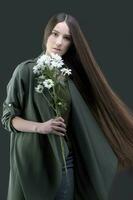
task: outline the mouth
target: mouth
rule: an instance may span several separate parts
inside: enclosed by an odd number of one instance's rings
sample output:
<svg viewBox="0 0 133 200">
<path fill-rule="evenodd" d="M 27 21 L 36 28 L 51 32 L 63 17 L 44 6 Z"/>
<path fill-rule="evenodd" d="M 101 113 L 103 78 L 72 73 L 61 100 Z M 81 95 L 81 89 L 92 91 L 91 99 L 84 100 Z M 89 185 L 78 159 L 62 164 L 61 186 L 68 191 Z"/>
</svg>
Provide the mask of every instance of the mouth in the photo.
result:
<svg viewBox="0 0 133 200">
<path fill-rule="evenodd" d="M 53 50 L 57 51 L 61 51 L 61 49 L 57 48 L 53 48 Z"/>
</svg>

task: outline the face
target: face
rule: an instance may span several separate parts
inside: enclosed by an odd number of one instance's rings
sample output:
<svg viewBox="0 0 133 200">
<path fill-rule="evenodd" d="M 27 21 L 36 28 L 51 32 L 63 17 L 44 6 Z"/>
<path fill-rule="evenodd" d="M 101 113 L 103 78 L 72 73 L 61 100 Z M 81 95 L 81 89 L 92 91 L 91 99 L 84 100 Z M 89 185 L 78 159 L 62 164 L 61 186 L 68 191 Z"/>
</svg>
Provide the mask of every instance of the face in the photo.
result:
<svg viewBox="0 0 133 200">
<path fill-rule="evenodd" d="M 64 55 L 67 51 L 71 44 L 71 37 L 69 28 L 67 24 L 65 23 L 67 22 L 59 22 L 61 23 L 57 23 L 55 27 L 53 28 L 52 32 L 48 38 L 47 40 L 46 47 L 46 54 L 54 53 L 60 55 L 60 56 Z"/>
</svg>

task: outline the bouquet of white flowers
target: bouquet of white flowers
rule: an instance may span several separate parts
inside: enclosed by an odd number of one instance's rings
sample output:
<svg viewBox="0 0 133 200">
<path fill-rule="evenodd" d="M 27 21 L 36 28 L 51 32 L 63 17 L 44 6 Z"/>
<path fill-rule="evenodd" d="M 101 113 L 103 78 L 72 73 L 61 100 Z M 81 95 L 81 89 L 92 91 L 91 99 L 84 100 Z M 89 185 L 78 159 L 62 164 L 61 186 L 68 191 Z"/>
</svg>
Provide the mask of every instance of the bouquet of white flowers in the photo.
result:
<svg viewBox="0 0 133 200">
<path fill-rule="evenodd" d="M 64 86 L 66 78 L 71 74 L 71 69 L 66 68 L 62 59 L 58 54 L 55 54 L 51 53 L 51 55 L 48 55 L 44 54 L 37 60 L 37 64 L 33 67 L 33 72 L 36 76 L 37 86 L 36 84 L 35 90 L 36 92 L 41 93 L 42 93 L 49 105 L 54 111 L 56 116 L 61 116 L 62 112 L 62 110 L 66 110 L 67 108 L 67 104 L 65 100 L 59 92 L 62 86 L 63 87 Z M 62 138 L 60 135 L 60 137 L 61 147 L 63 159 L 65 167 L 66 172 L 67 174 L 66 161 L 65 162 L 64 148 Z M 43 92 L 46 87 L 47 90 L 50 95 L 52 101 L 49 100 Z"/>
</svg>

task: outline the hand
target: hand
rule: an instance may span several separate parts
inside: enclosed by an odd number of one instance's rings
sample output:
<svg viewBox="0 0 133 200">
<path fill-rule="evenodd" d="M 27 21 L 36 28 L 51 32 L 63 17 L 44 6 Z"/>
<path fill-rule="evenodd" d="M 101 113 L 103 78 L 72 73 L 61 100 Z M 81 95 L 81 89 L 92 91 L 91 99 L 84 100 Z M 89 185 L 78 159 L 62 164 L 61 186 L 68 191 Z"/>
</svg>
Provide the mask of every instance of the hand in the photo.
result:
<svg viewBox="0 0 133 200">
<path fill-rule="evenodd" d="M 61 117 L 56 117 L 58 118 L 48 120 L 48 121 L 41 123 L 40 122 L 37 128 L 37 132 L 43 134 L 55 134 L 61 136 L 65 136 L 66 132 L 66 126 L 64 122 L 64 119 Z"/>
</svg>

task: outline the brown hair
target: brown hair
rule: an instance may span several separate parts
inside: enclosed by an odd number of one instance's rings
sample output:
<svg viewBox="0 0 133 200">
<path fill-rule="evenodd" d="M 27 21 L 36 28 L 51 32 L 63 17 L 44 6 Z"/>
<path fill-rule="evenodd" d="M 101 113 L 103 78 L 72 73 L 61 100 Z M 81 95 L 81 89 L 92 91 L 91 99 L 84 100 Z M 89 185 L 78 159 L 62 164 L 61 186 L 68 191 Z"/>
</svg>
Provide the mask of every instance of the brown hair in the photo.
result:
<svg viewBox="0 0 133 200">
<path fill-rule="evenodd" d="M 133 166 L 133 116 L 131 111 L 114 92 L 109 85 L 105 77 L 100 69 L 83 34 L 78 23 L 75 18 L 70 15 L 64 13 L 60 13 L 52 17 L 49 21 L 46 27 L 44 33 L 43 48 L 45 51 L 45 46 L 47 39 L 51 33 L 55 25 L 60 22 L 65 21 L 69 27 L 72 39 L 72 44 L 66 53 L 63 57 L 64 61 L 65 61 L 66 65 L 72 68 L 73 75 L 73 79 L 75 83 L 87 104 L 91 110 L 99 125 L 102 129 L 109 142 L 119 161 L 119 166 L 121 169 L 126 167 Z"/>
</svg>

